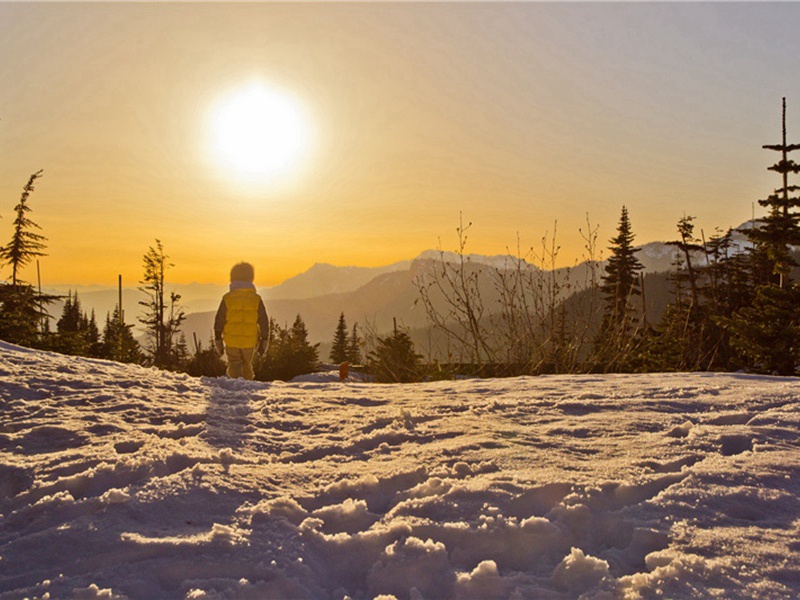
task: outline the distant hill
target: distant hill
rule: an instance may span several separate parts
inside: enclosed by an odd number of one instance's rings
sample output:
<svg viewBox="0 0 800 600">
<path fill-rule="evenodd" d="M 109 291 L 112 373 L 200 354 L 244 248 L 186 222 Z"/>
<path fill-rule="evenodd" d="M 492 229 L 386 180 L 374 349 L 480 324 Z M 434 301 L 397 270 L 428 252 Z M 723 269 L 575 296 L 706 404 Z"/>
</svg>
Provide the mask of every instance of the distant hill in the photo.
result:
<svg viewBox="0 0 800 600">
<path fill-rule="evenodd" d="M 414 304 L 419 294 L 413 283 L 415 268 L 380 274 L 355 290 L 341 293 L 327 294 L 309 298 L 289 299 L 265 299 L 270 317 L 283 326 L 291 325 L 297 314 L 302 315 L 312 342 L 323 342 L 332 336 L 340 315 L 344 311 L 349 326 L 358 321 L 363 332 L 366 327 L 371 327 L 380 332 L 388 331 L 395 316 L 403 326 L 416 327 L 425 325 L 426 317 L 423 308 Z M 189 314 L 184 327 L 188 339 L 192 340 L 192 332 L 196 332 L 200 340 L 207 340 L 212 332 L 215 311 Z"/>
<path fill-rule="evenodd" d="M 408 269 L 384 273 L 375 277 L 364 285 L 353 291 L 296 299 L 266 299 L 268 312 L 281 326 L 291 325 L 297 314 L 301 315 L 307 327 L 311 341 L 326 344 L 331 339 L 341 313 L 345 314 L 349 327 L 358 322 L 362 335 L 369 330 L 381 335 L 391 331 L 395 318 L 399 325 L 414 330 L 426 330 L 428 323 L 425 307 L 419 302 L 420 295 L 417 281 L 441 265 L 440 258 L 434 259 L 432 253 L 423 253 L 424 257 L 412 261 Z M 496 285 L 498 265 L 512 266 L 504 257 L 488 257 L 482 262 L 473 256 L 466 269 L 478 274 L 479 288 L 487 312 L 497 312 L 500 300 L 500 293 Z M 209 340 L 213 327 L 214 311 L 188 314 L 184 328 L 190 341 L 194 332 L 202 341 Z M 553 273 L 556 280 L 563 283 L 569 279 L 573 290 L 579 289 L 587 279 L 590 266 L 585 262 L 574 267 L 559 269 Z M 655 246 L 641 259 L 649 271 L 671 261 L 658 254 Z M 442 296 L 433 294 L 435 304 L 442 312 L 447 309 Z M 653 313 L 659 316 L 662 310 L 659 306 Z M 532 272 L 538 271 L 535 266 L 527 265 Z M 602 264 L 597 264 L 598 274 L 602 269 Z M 665 246 L 669 251 L 674 252 L 674 248 Z M 659 294 L 662 286 L 658 284 Z"/>
<path fill-rule="evenodd" d="M 423 330 L 428 326 L 424 306 L 418 303 L 419 291 L 415 282 L 426 270 L 433 269 L 443 261 L 457 263 L 460 259 L 456 253 L 426 250 L 413 260 L 399 262 L 382 267 L 337 266 L 320 263 L 276 286 L 260 289 L 271 316 L 283 325 L 290 325 L 297 314 L 303 315 L 311 341 L 325 344 L 330 341 L 340 314 L 344 312 L 349 326 L 358 321 L 362 332 L 369 330 L 382 334 L 390 331 L 395 317 L 400 325 L 415 330 Z M 191 346 L 194 334 L 204 343 L 211 337 L 214 313 L 228 285 L 208 284 L 168 285 L 168 290 L 179 292 L 187 318 L 183 329 Z M 487 310 L 493 311 L 499 299 L 493 273 L 513 267 L 516 259 L 506 255 L 489 256 L 469 254 L 468 268 L 480 272 L 480 288 Z M 112 312 L 117 303 L 118 293 L 116 288 L 95 286 L 78 287 L 80 300 L 85 310 L 95 310 L 98 323 L 102 328 L 106 313 Z M 662 273 L 672 269 L 677 249 L 662 242 L 652 242 L 639 247 L 638 257 L 648 273 Z M 586 281 L 592 266 L 600 273 L 605 265 L 601 263 L 581 263 L 569 268 L 560 268 L 551 274 L 556 281 L 563 282 L 569 277 L 574 289 Z M 141 311 L 138 303 L 145 296 L 135 288 L 124 288 L 123 301 L 127 321 L 134 324 Z M 660 280 L 653 290 L 653 323 L 667 302 L 662 296 L 665 285 Z M 737 252 L 749 245 L 744 235 L 738 233 L 734 235 Z M 46 290 L 65 295 L 70 286 L 55 286 Z M 57 318 L 62 310 L 60 302 L 50 306 L 51 315 Z M 536 266 L 524 262 L 521 267 L 533 273 L 539 271 Z"/>
<path fill-rule="evenodd" d="M 264 298 L 271 300 L 304 299 L 326 295 L 353 291 L 368 283 L 375 278 L 386 273 L 409 270 L 411 261 L 403 261 L 388 266 L 372 268 L 349 266 L 340 267 L 325 263 L 316 263 L 306 271 L 288 279 L 279 285 L 261 290 Z"/>
</svg>

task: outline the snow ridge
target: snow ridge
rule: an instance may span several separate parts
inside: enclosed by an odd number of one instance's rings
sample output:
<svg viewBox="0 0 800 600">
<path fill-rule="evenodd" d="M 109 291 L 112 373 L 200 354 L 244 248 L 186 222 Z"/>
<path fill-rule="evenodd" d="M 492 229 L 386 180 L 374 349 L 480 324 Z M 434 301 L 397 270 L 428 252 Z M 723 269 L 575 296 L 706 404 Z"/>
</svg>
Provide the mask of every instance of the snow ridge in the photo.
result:
<svg viewBox="0 0 800 600">
<path fill-rule="evenodd" d="M 800 380 L 730 374 L 680 374 L 555 376 L 395 385 L 327 382 L 263 383 L 204 378 L 35 351 L 0 343 L 0 510 L 0 596 L 108 598 L 517 598 L 792 597 L 800 593 L 800 438 Z"/>
</svg>

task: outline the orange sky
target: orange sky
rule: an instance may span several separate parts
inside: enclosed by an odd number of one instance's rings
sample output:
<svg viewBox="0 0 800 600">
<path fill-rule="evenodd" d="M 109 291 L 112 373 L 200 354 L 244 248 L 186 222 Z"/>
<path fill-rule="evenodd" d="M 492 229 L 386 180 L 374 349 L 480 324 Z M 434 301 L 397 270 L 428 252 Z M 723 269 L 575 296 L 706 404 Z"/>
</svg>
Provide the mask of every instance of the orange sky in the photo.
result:
<svg viewBox="0 0 800 600">
<path fill-rule="evenodd" d="M 536 245 L 557 219 L 562 265 L 581 257 L 579 230 L 588 214 L 599 225 L 602 247 L 613 234 L 622 204 L 628 206 L 638 242 L 672 239 L 677 220 L 687 212 L 707 231 L 739 224 L 750 216 L 752 203 L 780 184 L 766 169 L 774 158 L 760 146 L 779 141 L 781 95 L 789 98 L 789 131 L 800 136 L 800 82 L 795 76 L 799 42 L 790 24 L 800 22 L 800 6 L 789 4 L 486 3 L 394 4 L 0 4 L 0 244 L 11 235 L 12 210 L 29 175 L 41 168 L 45 173 L 29 203 L 48 240 L 48 256 L 40 260 L 45 283 L 115 284 L 119 272 L 129 284 L 140 279 L 142 256 L 158 237 L 176 265 L 169 275 L 174 283 L 225 282 L 230 265 L 244 258 L 256 264 L 260 285 L 276 284 L 318 262 L 373 267 L 411 258 L 439 243 L 453 250 L 460 211 L 473 223 L 469 251 L 486 254 L 502 254 L 521 237 L 524 245 Z M 209 152 L 209 129 L 216 100 L 251 81 L 261 81 L 296 98 L 308 115 L 312 144 L 286 177 L 247 184 Z M 22 277 L 36 278 L 31 266 Z"/>
</svg>

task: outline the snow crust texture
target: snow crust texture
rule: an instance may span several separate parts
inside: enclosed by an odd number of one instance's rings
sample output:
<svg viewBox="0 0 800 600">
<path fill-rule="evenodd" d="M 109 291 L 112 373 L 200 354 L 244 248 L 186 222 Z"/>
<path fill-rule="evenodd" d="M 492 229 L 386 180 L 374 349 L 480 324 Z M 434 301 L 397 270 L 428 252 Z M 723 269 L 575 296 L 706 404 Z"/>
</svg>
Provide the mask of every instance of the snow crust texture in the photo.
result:
<svg viewBox="0 0 800 600">
<path fill-rule="evenodd" d="M 800 596 L 800 379 L 727 374 L 585 375 L 387 385 L 329 382 L 264 383 L 205 378 L 29 350 L 0 342 L 0 598 L 452 599 L 601 598 L 791 598 Z"/>
</svg>

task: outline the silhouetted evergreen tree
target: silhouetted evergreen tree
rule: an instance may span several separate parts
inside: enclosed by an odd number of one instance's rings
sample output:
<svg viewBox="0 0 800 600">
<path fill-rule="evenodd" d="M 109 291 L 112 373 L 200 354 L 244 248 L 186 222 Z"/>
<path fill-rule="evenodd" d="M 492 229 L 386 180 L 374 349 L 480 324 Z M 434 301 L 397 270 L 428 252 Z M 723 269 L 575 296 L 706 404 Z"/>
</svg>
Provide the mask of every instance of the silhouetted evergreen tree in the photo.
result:
<svg viewBox="0 0 800 600">
<path fill-rule="evenodd" d="M 748 367 L 759 372 L 793 376 L 800 361 L 800 290 L 795 286 L 781 288 L 775 285 L 766 285 L 757 288 L 755 299 L 752 306 L 743 308 L 738 312 L 735 318 L 728 321 L 732 335 L 731 344 Z"/>
<path fill-rule="evenodd" d="M 97 322 L 94 308 L 87 319 L 85 314 L 84 316 L 86 320 L 85 328 L 87 344 L 87 355 L 93 357 L 102 357 L 102 343 L 101 336 Z"/>
<path fill-rule="evenodd" d="M 360 364 L 362 360 L 362 354 L 361 349 L 362 341 L 359 336 L 358 331 L 358 323 L 354 323 L 348 345 L 347 360 L 352 364 Z"/>
<path fill-rule="evenodd" d="M 630 362 L 636 351 L 639 331 L 639 314 L 632 300 L 641 293 L 639 279 L 643 266 L 636 256 L 638 249 L 633 247 L 633 234 L 627 208 L 623 206 L 616 236 L 609 241 L 611 254 L 606 265 L 601 287 L 605 302 L 605 307 L 599 333 L 595 343 L 595 361 L 605 370 L 624 370 L 630 368 Z"/>
<path fill-rule="evenodd" d="M 297 315 L 290 332 L 290 340 L 295 363 L 303 373 L 313 372 L 319 364 L 318 348 L 318 344 L 311 345 L 308 340 L 308 333 L 305 324 L 300 315 Z"/>
<path fill-rule="evenodd" d="M 180 333 L 177 343 L 175 343 L 172 355 L 173 364 L 171 368 L 181 370 L 185 368 L 185 366 L 189 359 L 189 355 L 188 344 L 184 333 Z"/>
<path fill-rule="evenodd" d="M 759 273 L 758 284 L 772 283 L 784 288 L 788 282 L 788 275 L 791 267 L 798 265 L 791 255 L 790 246 L 800 245 L 800 215 L 796 212 L 800 205 L 800 197 L 794 195 L 800 187 L 788 184 L 788 174 L 800 172 L 800 166 L 788 157 L 789 153 L 800 148 L 800 144 L 786 144 L 786 101 L 783 97 L 782 106 L 782 143 L 777 145 L 766 145 L 762 148 L 781 152 L 781 160 L 767 168 L 780 174 L 782 178 L 782 187 L 766 198 L 758 201 L 761 206 L 768 208 L 768 214 L 758 221 L 758 226 L 745 231 L 756 246 L 755 250 L 760 256 L 766 268 Z"/>
<path fill-rule="evenodd" d="M 415 352 L 414 345 L 408 333 L 396 329 L 390 337 L 377 337 L 377 347 L 367 356 L 368 368 L 378 382 L 387 383 L 396 382 L 403 383 L 419 381 L 421 376 L 420 362 L 422 357 Z"/>
<path fill-rule="evenodd" d="M 684 216 L 677 224 L 680 240 L 667 243 L 678 248 L 676 269 L 671 278 L 674 296 L 660 322 L 656 336 L 649 339 L 648 358 L 648 368 L 659 370 L 702 370 L 726 367 L 728 355 L 724 331 L 715 318 L 714 296 L 719 289 L 705 284 L 711 277 L 710 267 L 703 268 L 696 266 L 696 259 L 706 254 L 706 249 L 694 235 L 693 217 Z"/>
<path fill-rule="evenodd" d="M 729 229 L 724 233 L 719 233 L 711 237 L 705 244 L 705 252 L 708 265 L 706 271 L 708 280 L 705 295 L 712 307 L 711 312 L 715 315 L 731 315 L 734 311 L 751 304 L 755 293 L 751 275 L 751 259 L 746 252 L 732 252 L 733 236 L 733 230 Z"/>
<path fill-rule="evenodd" d="M 76 332 L 80 330 L 82 314 L 80 302 L 76 291 L 74 298 L 70 290 L 63 306 L 61 316 L 57 322 L 57 331 L 61 333 Z"/>
<path fill-rule="evenodd" d="M 41 228 L 27 216 L 31 210 L 27 202 L 37 179 L 43 175 L 41 170 L 31 175 L 24 188 L 19 202 L 15 207 L 16 218 L 13 225 L 14 229 L 10 243 L 0 247 L 0 261 L 12 268 L 12 280 L 10 284 L 0 285 L 0 338 L 10 342 L 33 347 L 40 346 L 44 341 L 42 334 L 45 321 L 48 317 L 46 305 L 57 299 L 57 296 L 43 294 L 21 280 L 19 276 L 21 269 L 37 256 L 44 256 L 45 237 L 35 231 Z"/>
<path fill-rule="evenodd" d="M 28 213 L 32 210 L 27 204 L 28 198 L 33 191 L 36 180 L 42 176 L 43 169 L 31 175 L 23 190 L 20 201 L 15 207 L 16 217 L 14 223 L 14 231 L 11 241 L 6 245 L 0 248 L 0 258 L 12 267 L 12 286 L 18 283 L 20 270 L 37 256 L 44 256 L 45 237 L 34 230 L 42 229 L 28 217 Z"/>
<path fill-rule="evenodd" d="M 145 359 L 141 347 L 132 333 L 133 324 L 125 324 L 120 318 L 119 307 L 116 307 L 112 315 L 107 315 L 102 338 L 102 357 L 125 363 L 141 363 Z"/>
<path fill-rule="evenodd" d="M 300 315 L 297 315 L 292 327 L 287 329 L 280 327 L 274 319 L 270 319 L 270 344 L 266 353 L 262 356 L 257 356 L 254 362 L 255 378 L 262 381 L 281 380 L 287 381 L 299 375 L 315 372 L 319 362 L 318 351 L 319 344 L 311 345 L 308 340 L 308 334 L 305 324 Z"/>
<path fill-rule="evenodd" d="M 343 311 L 340 315 L 337 326 L 335 330 L 332 347 L 329 356 L 330 360 L 336 364 L 340 364 L 349 360 L 349 343 L 347 325 Z"/>
<path fill-rule="evenodd" d="M 38 292 L 30 285 L 17 283 L 17 285 L 9 284 L 0 285 L 0 339 L 13 343 L 30 347 L 40 347 L 49 342 L 49 336 L 43 337 L 44 324 L 49 317 L 45 305 L 56 300 L 57 296 L 42 294 Z"/>
<path fill-rule="evenodd" d="M 139 289 L 148 296 L 147 300 L 138 302 L 146 309 L 144 316 L 138 319 L 145 326 L 148 343 L 146 349 L 151 363 L 159 368 L 178 369 L 186 356 L 185 342 L 182 350 L 176 339 L 185 315 L 179 304 L 180 295 L 172 292 L 167 299 L 165 287 L 165 271 L 174 265 L 168 262 L 169 257 L 165 255 L 161 241 L 156 239 L 156 248 L 151 246 L 143 257 L 144 267 L 143 285 Z"/>
<path fill-rule="evenodd" d="M 53 349 L 64 354 L 83 355 L 87 353 L 87 340 L 85 334 L 86 325 L 77 292 L 74 294 L 70 291 L 63 305 L 61 315 L 56 324 L 56 334 L 53 341 Z"/>
<path fill-rule="evenodd" d="M 698 238 L 694 234 L 694 217 L 684 216 L 678 221 L 677 228 L 681 239 L 666 243 L 677 248 L 680 254 L 682 267 L 677 270 L 674 278 L 684 280 L 688 285 L 689 298 L 675 298 L 679 303 L 694 306 L 699 306 L 699 274 L 697 268 L 694 264 L 694 259 L 696 255 L 704 250 Z"/>
<path fill-rule="evenodd" d="M 769 209 L 768 215 L 761 219 L 745 232 L 755 245 L 750 257 L 751 287 L 755 293 L 751 305 L 740 308 L 730 317 L 724 316 L 719 319 L 731 335 L 731 344 L 745 367 L 762 372 L 773 372 L 785 375 L 794 373 L 800 359 L 800 291 L 789 277 L 791 267 L 798 265 L 792 255 L 792 246 L 800 245 L 800 198 L 794 195 L 800 188 L 789 184 L 788 174 L 800 172 L 800 166 L 788 158 L 789 153 L 800 148 L 799 144 L 786 144 L 786 103 L 784 98 L 782 104 L 782 143 L 777 145 L 765 145 L 764 148 L 781 152 L 781 159 L 769 168 L 782 176 L 782 186 L 766 199 L 758 201 L 760 205 Z"/>
</svg>

